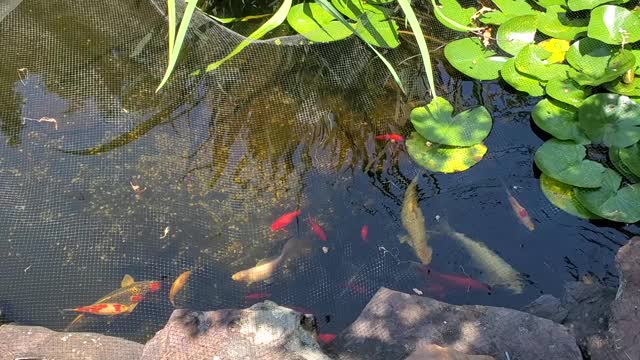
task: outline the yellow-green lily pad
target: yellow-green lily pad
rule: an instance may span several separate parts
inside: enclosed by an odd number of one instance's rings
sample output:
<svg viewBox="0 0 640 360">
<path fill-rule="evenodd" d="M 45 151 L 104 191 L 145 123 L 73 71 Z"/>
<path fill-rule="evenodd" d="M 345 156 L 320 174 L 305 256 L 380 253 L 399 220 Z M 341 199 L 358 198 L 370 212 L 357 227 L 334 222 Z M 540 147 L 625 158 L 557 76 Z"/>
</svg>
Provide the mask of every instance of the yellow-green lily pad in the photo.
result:
<svg viewBox="0 0 640 360">
<path fill-rule="evenodd" d="M 411 158 L 422 167 L 434 172 L 450 173 L 463 171 L 468 169 L 476 164 L 483 158 L 487 151 L 487 147 L 483 144 L 478 144 L 468 147 L 454 147 L 431 143 L 417 133 L 417 132 L 413 132 L 406 141 L 407 150 Z"/>
<path fill-rule="evenodd" d="M 573 186 L 563 183 L 543 174 L 540 176 L 540 185 L 543 193 L 552 204 L 564 211 L 575 216 L 586 219 L 600 219 L 601 217 L 592 213 L 579 203 L 575 196 Z"/>
</svg>

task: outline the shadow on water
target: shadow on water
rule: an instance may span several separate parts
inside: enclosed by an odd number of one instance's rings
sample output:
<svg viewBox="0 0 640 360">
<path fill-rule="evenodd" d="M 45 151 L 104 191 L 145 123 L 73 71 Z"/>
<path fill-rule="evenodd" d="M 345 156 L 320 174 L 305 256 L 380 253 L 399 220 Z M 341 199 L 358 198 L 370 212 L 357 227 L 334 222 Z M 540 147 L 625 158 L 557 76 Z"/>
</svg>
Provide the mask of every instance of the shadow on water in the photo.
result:
<svg viewBox="0 0 640 360">
<path fill-rule="evenodd" d="M 153 93 L 165 62 L 163 17 L 145 0 L 117 7 L 101 1 L 81 10 L 51 2 L 25 1 L 0 23 L 0 42 L 19 49 L 0 64 L 0 112 L 4 140 L 0 145 L 0 304 L 7 304 L 6 316 L 18 322 L 64 328 L 73 317 L 60 314 L 60 309 L 85 305 L 118 288 L 123 275 L 129 273 L 137 280 L 163 280 L 163 291 L 146 298 L 130 316 L 87 320 L 81 328 L 144 341 L 162 326 L 173 310 L 166 299 L 171 281 L 186 268 L 194 272 L 178 304 L 201 310 L 248 306 L 261 298 L 256 293 L 282 304 L 306 309 L 317 315 L 323 332 L 337 332 L 350 323 L 380 286 L 411 292 L 415 289 L 448 302 L 520 307 L 542 293 L 560 294 L 564 281 L 590 276 L 611 286 L 617 282 L 612 256 L 634 229 L 576 219 L 550 205 L 541 193 L 532 162 L 533 152 L 543 142 L 531 130 L 529 111 L 535 100 L 506 91 L 497 83 L 464 81 L 445 66 L 439 66 L 439 88 L 458 110 L 482 103 L 494 115 L 494 129 L 487 140 L 490 156 L 466 172 L 446 175 L 430 173 L 414 165 L 401 144 L 376 141 L 373 136 L 393 132 L 410 134 L 409 111 L 426 94 L 421 81 L 409 81 L 410 98 L 399 96 L 385 71 L 357 41 L 349 40 L 334 44 L 279 48 L 263 43 L 255 44 L 219 71 L 196 79 L 187 73 L 230 49 L 240 40 L 210 25 L 202 26 L 174 80 L 161 94 Z M 410 265 L 416 255 L 397 238 L 404 234 L 399 212 L 407 185 L 419 173 L 420 206 L 427 218 L 427 228 L 435 231 L 443 218 L 461 232 L 487 245 L 526 276 L 525 294 L 515 295 L 499 287 L 490 293 L 452 287 L 437 289 Z M 269 281 L 248 285 L 232 281 L 231 274 L 254 266 L 258 260 L 277 255 L 290 235 L 315 241 L 311 253 L 286 263 Z M 482 271 L 474 266 L 468 254 L 443 233 L 429 235 L 434 251 L 433 269 L 483 279 Z M 537 230 L 529 233 L 512 214 L 500 178 L 533 216 Z M 270 224 L 283 213 L 301 209 L 299 220 L 284 232 L 271 232 Z M 329 241 L 320 241 L 307 224 L 312 217 L 325 229 Z M 420 64 L 406 62 L 400 69 L 407 78 L 417 78 Z M 408 47 L 391 54 L 397 61 L 413 55 L 416 50 Z M 26 55 L 31 48 L 38 48 L 44 56 Z M 360 230 L 367 224 L 369 237 L 363 241 Z M 41 117 L 55 118 L 58 123 L 38 122 Z M 24 24 L 36 24 L 26 31 Z"/>
</svg>

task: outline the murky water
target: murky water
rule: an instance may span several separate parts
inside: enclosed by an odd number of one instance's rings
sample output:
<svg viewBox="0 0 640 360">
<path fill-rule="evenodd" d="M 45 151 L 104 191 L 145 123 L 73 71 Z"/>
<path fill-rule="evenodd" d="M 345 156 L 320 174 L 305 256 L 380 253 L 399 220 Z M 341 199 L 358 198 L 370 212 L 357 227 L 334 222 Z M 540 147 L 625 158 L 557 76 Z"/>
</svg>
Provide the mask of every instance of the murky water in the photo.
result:
<svg viewBox="0 0 640 360">
<path fill-rule="evenodd" d="M 529 112 L 536 100 L 506 90 L 497 82 L 479 83 L 452 78 L 445 67 L 439 67 L 440 90 L 459 110 L 481 103 L 494 115 L 494 127 L 486 143 L 490 150 L 486 158 L 468 171 L 455 174 L 432 174 L 414 165 L 401 145 L 375 141 L 372 136 L 393 131 L 409 135 L 408 111 L 414 103 L 402 101 L 392 87 L 332 88 L 331 73 L 319 67 L 290 65 L 295 56 L 260 56 L 260 48 L 238 63 L 215 81 L 188 81 L 155 95 L 154 90 L 163 71 L 161 19 L 146 2 L 134 2 L 120 14 L 103 3 L 89 9 L 68 9 L 52 2 L 26 1 L 0 23 L 0 42 L 16 49 L 0 62 L 0 306 L 7 319 L 62 329 L 74 318 L 60 309 L 87 305 L 118 287 L 125 273 L 138 280 L 164 280 L 164 290 L 148 297 L 130 316 L 89 319 L 78 328 L 144 340 L 160 328 L 173 310 L 166 297 L 171 281 L 186 268 L 194 271 L 188 286 L 177 302 L 183 307 L 206 310 L 247 306 L 256 301 L 246 295 L 261 293 L 278 303 L 308 309 L 319 317 L 322 332 L 338 332 L 352 321 L 380 286 L 411 292 L 415 289 L 452 303 L 481 304 L 519 308 L 542 293 L 560 295 L 564 282 L 588 276 L 612 286 L 618 282 L 612 259 L 617 249 L 636 228 L 577 219 L 553 207 L 541 193 L 532 155 L 543 140 L 531 124 Z M 440 220 L 491 248 L 526 277 L 525 292 L 517 295 L 500 287 L 490 292 L 447 286 L 438 289 L 410 263 L 417 260 L 411 249 L 398 241 L 404 233 L 399 213 L 407 184 L 419 173 L 420 206 L 426 216 L 434 257 L 431 267 L 440 272 L 483 277 L 464 250 L 438 228 Z M 281 251 L 284 241 L 292 237 L 313 241 L 312 251 L 288 263 L 269 281 L 248 286 L 232 281 L 231 275 Z M 501 178 L 534 218 L 536 230 L 529 233 L 512 213 Z M 271 233 L 270 225 L 279 215 L 302 208 L 302 216 L 284 232 Z M 324 227 L 329 241 L 318 240 L 306 222 L 312 216 Z M 361 239 L 361 227 L 369 226 L 368 242 Z M 413 86 L 415 99 L 426 92 Z M 39 26 L 25 31 L 26 21 Z M 132 184 L 146 190 L 135 193 Z"/>
</svg>

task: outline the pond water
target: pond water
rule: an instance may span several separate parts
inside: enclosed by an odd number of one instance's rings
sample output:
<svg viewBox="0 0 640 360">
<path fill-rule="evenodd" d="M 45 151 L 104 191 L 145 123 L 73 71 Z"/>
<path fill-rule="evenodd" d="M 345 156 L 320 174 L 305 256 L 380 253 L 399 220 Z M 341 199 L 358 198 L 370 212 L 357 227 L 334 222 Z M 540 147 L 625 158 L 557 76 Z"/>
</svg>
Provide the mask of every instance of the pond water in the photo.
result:
<svg viewBox="0 0 640 360">
<path fill-rule="evenodd" d="M 264 298 L 315 313 L 323 333 L 337 333 L 353 321 L 379 287 L 415 292 L 458 304 L 480 304 L 520 308 L 541 294 L 561 295 L 565 281 L 590 279 L 615 287 L 618 276 L 612 261 L 617 250 L 638 228 L 578 219 L 553 207 L 542 194 L 532 155 L 545 138 L 530 121 L 530 109 L 538 100 L 515 92 L 498 82 L 470 82 L 438 63 L 439 92 L 459 110 L 482 104 L 491 112 L 495 124 L 486 142 L 490 152 L 477 166 L 456 174 L 433 174 L 415 165 L 401 144 L 374 140 L 374 136 L 393 132 L 407 135 L 413 130 L 407 115 L 427 95 L 420 80 L 410 82 L 410 101 L 399 95 L 381 66 L 355 41 L 347 40 L 338 45 L 308 45 L 273 51 L 266 43 L 253 46 L 218 73 L 202 77 L 188 76 L 196 64 L 205 64 L 229 51 L 238 39 L 203 21 L 174 82 L 158 94 L 154 92 L 166 64 L 164 21 L 153 2 L 123 2 L 121 7 L 98 1 L 84 8 L 68 7 L 54 1 L 25 1 L 0 21 L 0 42 L 10 51 L 0 64 L 0 308 L 5 319 L 63 330 L 75 315 L 61 310 L 90 304 L 119 287 L 123 275 L 130 274 L 137 280 L 162 280 L 164 289 L 149 296 L 128 316 L 88 318 L 74 328 L 145 341 L 164 325 L 173 308 L 166 298 L 171 282 L 185 269 L 194 272 L 177 302 L 180 307 L 205 310 L 248 306 Z M 417 174 L 420 207 L 425 215 L 433 252 L 432 271 L 484 279 L 468 253 L 441 229 L 442 222 L 488 246 L 522 274 L 525 284 L 522 295 L 500 286 L 488 291 L 464 287 L 416 272 L 414 251 L 398 239 L 405 234 L 400 215 L 405 190 Z M 280 252 L 285 242 L 292 238 L 307 240 L 312 249 L 286 263 L 269 280 L 248 285 L 231 279 L 232 275 Z M 528 211 L 537 227 L 532 232 L 519 223 L 508 202 L 505 185 Z M 284 231 L 272 232 L 270 226 L 279 216 L 298 209 L 302 214 Z M 324 242 L 309 228 L 308 219 L 315 219 L 327 234 Z M 413 63 L 405 74 L 419 71 L 419 63 Z M 366 242 L 360 234 L 364 225 L 369 228 Z"/>
</svg>

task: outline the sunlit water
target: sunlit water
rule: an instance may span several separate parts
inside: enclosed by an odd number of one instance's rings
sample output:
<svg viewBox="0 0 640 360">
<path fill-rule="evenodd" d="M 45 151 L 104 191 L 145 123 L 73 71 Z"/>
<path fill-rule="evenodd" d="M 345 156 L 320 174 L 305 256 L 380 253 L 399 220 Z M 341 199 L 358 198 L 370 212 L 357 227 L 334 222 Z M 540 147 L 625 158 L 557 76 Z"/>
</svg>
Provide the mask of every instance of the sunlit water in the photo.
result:
<svg viewBox="0 0 640 360">
<path fill-rule="evenodd" d="M 89 319 L 75 330 L 97 331 L 143 341 L 164 325 L 172 310 L 166 296 L 172 280 L 185 269 L 194 270 L 190 282 L 177 301 L 181 307 L 205 310 L 248 306 L 257 301 L 246 296 L 259 293 L 276 302 L 316 313 L 322 332 L 337 333 L 353 320 L 381 285 L 410 293 L 416 290 L 445 301 L 460 304 L 481 304 L 519 308 L 545 292 L 560 297 L 564 283 L 589 276 L 610 286 L 617 284 L 614 253 L 637 228 L 580 220 L 555 208 L 544 198 L 532 158 L 544 135 L 532 128 L 529 111 L 536 100 L 511 92 L 495 82 L 480 83 L 452 79 L 444 67 L 440 67 L 441 91 L 459 110 L 482 103 L 494 117 L 494 127 L 486 143 L 490 151 L 484 160 L 467 171 L 454 174 L 433 174 L 413 164 L 402 145 L 375 141 L 372 136 L 393 131 L 409 135 L 408 104 L 397 103 L 398 95 L 391 87 L 378 96 L 375 106 L 358 106 L 357 98 L 368 96 L 365 89 L 332 92 L 326 89 L 301 89 L 298 95 L 276 80 L 253 86 L 261 91 L 217 97 L 222 92 L 209 84 L 191 85 L 189 96 L 153 94 L 163 66 L 144 64 L 129 56 L 137 41 L 122 44 L 87 33 L 77 39 L 63 31 L 63 10 L 36 2 L 23 3 L 0 24 L 0 42 L 28 50 L 27 36 L 14 29 L 28 14 L 43 25 L 36 37 L 56 35 L 38 57 L 18 51 L 0 62 L 0 257 L 0 308 L 8 320 L 63 329 L 74 317 L 60 310 L 89 304 L 118 287 L 125 273 L 139 280 L 164 280 L 164 290 L 145 299 L 130 316 Z M 441 221 L 491 248 L 523 275 L 526 285 L 523 295 L 498 287 L 489 292 L 446 286 L 436 291 L 428 278 L 416 271 L 414 251 L 398 239 L 404 233 L 399 212 L 407 184 L 419 174 L 420 206 L 426 217 L 434 254 L 431 269 L 483 279 L 466 252 L 438 228 Z M 258 260 L 277 255 L 291 236 L 312 242 L 312 251 L 288 263 L 269 280 L 248 286 L 231 280 L 232 273 L 254 266 Z M 529 211 L 537 228 L 532 233 L 519 223 L 510 206 L 502 181 Z M 302 215 L 284 232 L 271 233 L 270 225 L 279 215 L 302 208 Z M 308 227 L 308 218 L 315 218 L 327 232 L 328 242 L 321 241 Z M 137 135 L 98 150 L 94 149 L 138 127 Z M 370 229 L 367 242 L 360 237 L 363 225 Z M 147 190 L 136 195 L 131 183 Z M 57 123 L 36 120 L 44 117 L 56 118 Z M 153 40 L 161 48 L 163 37 Z"/>
</svg>

